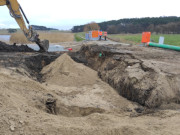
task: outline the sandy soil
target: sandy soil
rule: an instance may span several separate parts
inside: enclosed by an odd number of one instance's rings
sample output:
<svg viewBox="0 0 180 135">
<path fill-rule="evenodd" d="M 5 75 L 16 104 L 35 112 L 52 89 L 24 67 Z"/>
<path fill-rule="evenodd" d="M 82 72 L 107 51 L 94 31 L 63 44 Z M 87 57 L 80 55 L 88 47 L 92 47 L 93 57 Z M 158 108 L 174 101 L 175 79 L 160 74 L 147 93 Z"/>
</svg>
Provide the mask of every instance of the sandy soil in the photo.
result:
<svg viewBox="0 0 180 135">
<path fill-rule="evenodd" d="M 30 77 L 30 75 L 23 70 L 17 70 L 19 67 L 9 68 L 5 68 L 4 66 L 0 66 L 0 134 L 15 135 L 50 135 L 48 134 L 57 135 L 130 135 L 155 135 L 159 134 L 164 135 L 176 135 L 180 134 L 180 110 L 157 110 L 144 114 L 138 114 L 135 110 L 141 106 L 122 97 L 111 87 L 106 83 L 99 79 L 97 72 L 87 67 L 72 60 L 67 54 L 63 54 L 52 63 L 44 67 L 41 72 L 43 76 L 42 79 L 43 83 L 36 81 Z"/>
</svg>

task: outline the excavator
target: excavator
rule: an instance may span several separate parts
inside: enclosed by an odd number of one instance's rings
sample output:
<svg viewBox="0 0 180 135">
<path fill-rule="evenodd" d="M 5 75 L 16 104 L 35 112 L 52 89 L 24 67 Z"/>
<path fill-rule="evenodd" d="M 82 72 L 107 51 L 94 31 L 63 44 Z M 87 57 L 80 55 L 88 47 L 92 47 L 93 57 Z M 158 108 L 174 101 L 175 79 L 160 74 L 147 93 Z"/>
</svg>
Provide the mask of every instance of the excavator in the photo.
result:
<svg viewBox="0 0 180 135">
<path fill-rule="evenodd" d="M 50 41 L 46 40 L 41 41 L 39 37 L 39 35 L 32 27 L 29 22 L 29 21 L 26 16 L 21 6 L 18 2 L 17 0 L 0 0 L 0 6 L 5 6 L 5 4 L 8 8 L 10 12 L 10 15 L 14 18 L 21 29 L 24 33 L 24 34 L 28 40 L 35 43 L 39 46 L 40 50 L 38 51 L 43 52 L 47 52 L 49 47 L 49 42 Z M 28 26 L 28 28 L 26 25 L 27 22 Z M 26 23 L 25 22 L 26 19 Z"/>
</svg>

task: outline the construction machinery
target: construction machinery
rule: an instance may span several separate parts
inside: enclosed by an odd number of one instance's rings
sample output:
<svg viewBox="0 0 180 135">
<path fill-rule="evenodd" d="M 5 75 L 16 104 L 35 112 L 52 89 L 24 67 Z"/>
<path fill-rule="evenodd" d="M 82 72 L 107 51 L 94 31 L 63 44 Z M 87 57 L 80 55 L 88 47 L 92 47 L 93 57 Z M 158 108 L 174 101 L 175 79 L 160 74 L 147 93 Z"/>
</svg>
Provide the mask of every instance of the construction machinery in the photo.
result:
<svg viewBox="0 0 180 135">
<path fill-rule="evenodd" d="M 0 6 L 2 6 L 6 5 L 8 8 L 10 12 L 10 14 L 16 21 L 21 29 L 24 33 L 24 34 L 29 41 L 34 42 L 39 46 L 41 52 L 47 52 L 49 47 L 49 42 L 50 41 L 46 40 L 41 41 L 39 38 L 39 34 L 34 30 L 33 29 L 28 20 L 22 8 L 18 2 L 17 0 L 0 0 Z M 28 28 L 26 25 L 27 22 L 28 26 Z M 25 21 L 24 20 L 26 20 L 26 24 Z"/>
</svg>

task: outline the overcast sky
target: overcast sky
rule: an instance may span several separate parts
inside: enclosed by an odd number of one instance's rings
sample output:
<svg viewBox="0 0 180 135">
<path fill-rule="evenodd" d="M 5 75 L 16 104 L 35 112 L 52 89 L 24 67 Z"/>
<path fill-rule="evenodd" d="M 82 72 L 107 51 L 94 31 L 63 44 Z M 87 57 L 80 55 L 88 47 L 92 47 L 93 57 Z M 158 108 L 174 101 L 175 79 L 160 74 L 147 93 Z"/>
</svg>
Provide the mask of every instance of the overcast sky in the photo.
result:
<svg viewBox="0 0 180 135">
<path fill-rule="evenodd" d="M 180 1 L 178 0 L 120 0 L 18 0 L 18 1 L 26 14 L 31 24 L 36 25 L 41 25 L 54 28 L 63 29 L 65 30 L 70 29 L 75 25 L 79 25 L 87 23 L 92 21 L 99 22 L 110 20 L 116 20 L 124 18 L 156 17 L 163 16 L 180 16 Z M 14 19 L 10 17 L 9 12 L 6 6 L 0 6 L 0 28 L 18 28 L 18 26 L 14 20 Z"/>
</svg>

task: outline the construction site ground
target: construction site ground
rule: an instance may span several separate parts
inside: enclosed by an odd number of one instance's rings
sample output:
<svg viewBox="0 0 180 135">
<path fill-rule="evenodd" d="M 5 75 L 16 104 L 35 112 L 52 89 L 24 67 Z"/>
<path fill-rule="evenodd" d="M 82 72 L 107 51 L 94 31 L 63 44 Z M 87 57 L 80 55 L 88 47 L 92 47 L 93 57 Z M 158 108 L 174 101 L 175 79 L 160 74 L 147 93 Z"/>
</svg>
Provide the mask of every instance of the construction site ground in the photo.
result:
<svg viewBox="0 0 180 135">
<path fill-rule="evenodd" d="M 180 129 L 179 127 L 180 123 L 180 53 L 175 51 L 138 46 L 127 45 L 110 41 L 90 41 L 88 42 L 74 42 L 58 43 L 66 48 L 72 47 L 73 52 L 61 52 L 41 53 L 34 51 L 26 46 L 19 48 L 18 46 L 10 47 L 0 41 L 0 135 L 93 135 L 180 135 Z"/>
</svg>

